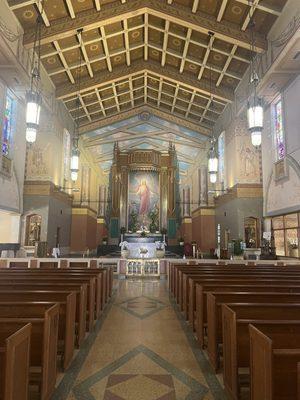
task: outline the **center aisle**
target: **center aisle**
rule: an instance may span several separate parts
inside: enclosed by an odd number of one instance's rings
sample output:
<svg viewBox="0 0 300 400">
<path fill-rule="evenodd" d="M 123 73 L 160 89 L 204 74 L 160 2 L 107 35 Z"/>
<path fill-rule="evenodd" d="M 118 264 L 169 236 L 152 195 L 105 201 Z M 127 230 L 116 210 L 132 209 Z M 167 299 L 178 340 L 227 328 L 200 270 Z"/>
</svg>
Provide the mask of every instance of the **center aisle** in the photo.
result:
<svg viewBox="0 0 300 400">
<path fill-rule="evenodd" d="M 55 400 L 175 400 L 226 399 L 224 393 L 217 379 L 199 348 L 170 300 L 166 282 L 154 280 L 128 280 L 118 282 L 112 304 L 107 308 L 102 322 L 73 362 L 69 372 L 63 378 L 53 398 Z"/>
</svg>

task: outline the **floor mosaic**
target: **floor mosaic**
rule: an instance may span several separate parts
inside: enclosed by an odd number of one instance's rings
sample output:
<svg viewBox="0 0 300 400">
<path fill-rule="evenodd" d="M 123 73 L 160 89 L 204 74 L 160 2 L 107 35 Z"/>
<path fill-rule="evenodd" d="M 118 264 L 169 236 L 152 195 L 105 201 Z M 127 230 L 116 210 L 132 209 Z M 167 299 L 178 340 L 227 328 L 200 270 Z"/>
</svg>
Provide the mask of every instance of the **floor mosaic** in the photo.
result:
<svg viewBox="0 0 300 400">
<path fill-rule="evenodd" d="M 98 323 L 94 332 L 87 340 L 57 389 L 52 400 L 202 400 L 221 400 L 226 399 L 223 390 L 215 376 L 202 352 L 197 345 L 192 335 L 169 296 L 166 281 L 131 280 L 117 282 L 115 295 L 111 303 L 106 309 L 102 319 Z"/>
</svg>

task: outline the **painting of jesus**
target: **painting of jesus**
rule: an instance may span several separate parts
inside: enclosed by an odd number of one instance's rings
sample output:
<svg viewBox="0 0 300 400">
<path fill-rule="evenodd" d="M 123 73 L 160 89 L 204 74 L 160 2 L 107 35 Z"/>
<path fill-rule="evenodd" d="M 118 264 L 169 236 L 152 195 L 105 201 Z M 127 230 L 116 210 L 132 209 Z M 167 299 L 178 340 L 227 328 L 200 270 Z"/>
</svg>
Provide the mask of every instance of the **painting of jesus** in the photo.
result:
<svg viewBox="0 0 300 400">
<path fill-rule="evenodd" d="M 159 229 L 159 178 L 157 172 L 150 172 L 134 171 L 130 173 L 129 180 L 128 216 L 128 230 L 134 232 L 144 231 L 142 230 L 154 232 Z"/>
<path fill-rule="evenodd" d="M 148 213 L 150 204 L 150 189 L 148 188 L 146 179 L 143 179 L 140 184 L 137 192 L 140 198 L 140 206 L 139 213 L 140 215 Z"/>
</svg>

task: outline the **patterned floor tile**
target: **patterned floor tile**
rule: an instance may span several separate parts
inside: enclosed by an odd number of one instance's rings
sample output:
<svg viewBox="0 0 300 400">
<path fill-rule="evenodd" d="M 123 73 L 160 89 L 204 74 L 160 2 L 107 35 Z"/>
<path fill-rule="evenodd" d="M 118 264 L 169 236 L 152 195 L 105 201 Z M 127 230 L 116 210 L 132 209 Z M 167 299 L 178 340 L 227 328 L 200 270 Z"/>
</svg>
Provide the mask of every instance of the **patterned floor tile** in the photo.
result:
<svg viewBox="0 0 300 400">
<path fill-rule="evenodd" d="M 57 389 L 51 400 L 226 400 L 224 392 L 220 384 L 203 353 L 196 342 L 193 335 L 168 292 L 166 282 L 156 280 L 150 281 L 127 280 L 115 282 L 115 293 L 111 302 L 105 309 L 101 319 L 97 323 L 95 329 L 90 333 Z"/>
<path fill-rule="evenodd" d="M 92 388 L 104 379 L 108 378 L 104 395 L 104 400 L 110 399 L 129 400 L 159 400 L 163 399 L 168 400 L 180 398 L 176 396 L 176 389 L 173 382 L 173 376 L 177 381 L 177 390 L 182 393 L 184 389 L 183 390 L 182 386 L 186 388 L 185 392 L 187 393 L 186 399 L 196 399 L 201 400 L 208 393 L 208 388 L 152 351 L 143 345 L 140 345 L 109 365 L 99 371 L 82 382 L 73 389 L 73 391 L 77 400 L 87 399 L 92 400 L 99 400 L 98 393 Z M 165 372 L 162 374 L 132 374 L 130 370 L 130 362 L 140 354 L 144 355 L 161 369 Z M 121 366 L 128 373 L 116 374 L 115 371 L 120 370 Z M 101 385 L 101 392 L 99 396 L 103 396 L 103 385 Z"/>
<path fill-rule="evenodd" d="M 167 306 L 163 302 L 157 299 L 142 295 L 137 297 L 131 298 L 125 300 L 120 303 L 117 303 L 114 305 L 119 307 L 133 316 L 140 319 L 144 319 L 149 317 L 165 308 Z"/>
</svg>

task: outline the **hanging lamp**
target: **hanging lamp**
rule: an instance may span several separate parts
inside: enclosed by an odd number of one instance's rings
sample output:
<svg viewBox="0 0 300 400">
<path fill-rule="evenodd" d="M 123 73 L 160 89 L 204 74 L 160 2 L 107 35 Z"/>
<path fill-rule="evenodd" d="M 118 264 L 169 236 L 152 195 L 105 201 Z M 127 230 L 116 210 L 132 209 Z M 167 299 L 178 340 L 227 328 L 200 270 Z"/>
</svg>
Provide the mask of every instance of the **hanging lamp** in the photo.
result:
<svg viewBox="0 0 300 400">
<path fill-rule="evenodd" d="M 253 18 L 253 11 L 251 15 L 251 12 L 252 5 L 249 1 L 250 12 L 250 22 L 251 38 L 250 47 L 251 51 L 250 74 L 249 87 L 254 89 L 248 101 L 247 112 L 248 129 L 251 135 L 251 141 L 253 146 L 258 147 L 261 145 L 262 138 L 263 122 L 263 106 L 262 99 L 257 96 L 257 86 L 259 82 L 259 78 L 255 68 L 254 51 L 255 51 L 254 30 L 255 24 Z"/>
<path fill-rule="evenodd" d="M 42 103 L 42 99 L 40 87 L 40 76 L 41 54 L 41 29 L 42 21 L 41 14 L 39 14 L 37 20 L 35 32 L 34 46 L 33 49 L 31 71 L 31 75 L 30 90 L 26 94 L 26 141 L 31 144 L 36 141 L 37 133 L 39 127 L 41 107 Z"/>
<path fill-rule="evenodd" d="M 208 155 L 208 171 L 211 184 L 212 183 L 216 183 L 217 181 L 218 167 L 218 153 L 216 147 L 216 139 L 213 137 L 210 142 L 211 142 L 211 146 Z"/>
<path fill-rule="evenodd" d="M 81 46 L 82 34 L 82 29 L 77 30 L 77 35 L 79 42 L 79 66 L 77 70 L 78 80 L 78 84 L 76 104 L 76 114 L 74 126 L 73 143 L 71 154 L 71 161 L 70 165 L 71 173 L 71 181 L 76 182 L 78 178 L 79 166 L 80 151 L 78 146 L 79 138 L 79 123 L 80 101 L 81 78 L 82 60 Z"/>
<path fill-rule="evenodd" d="M 216 140 L 214 136 L 212 134 L 212 138 L 210 140 L 211 146 L 208 155 L 208 170 L 210 182 L 214 184 L 215 183 L 217 182 L 218 166 L 218 152 L 216 148 Z M 213 104 L 212 85 L 212 69 L 210 66 L 210 101 L 209 99 L 211 108 L 213 108 Z M 210 46 L 210 50 L 212 50 L 212 39 L 214 35 L 214 33 L 213 32 L 209 32 L 210 40 L 209 39 Z"/>
</svg>

